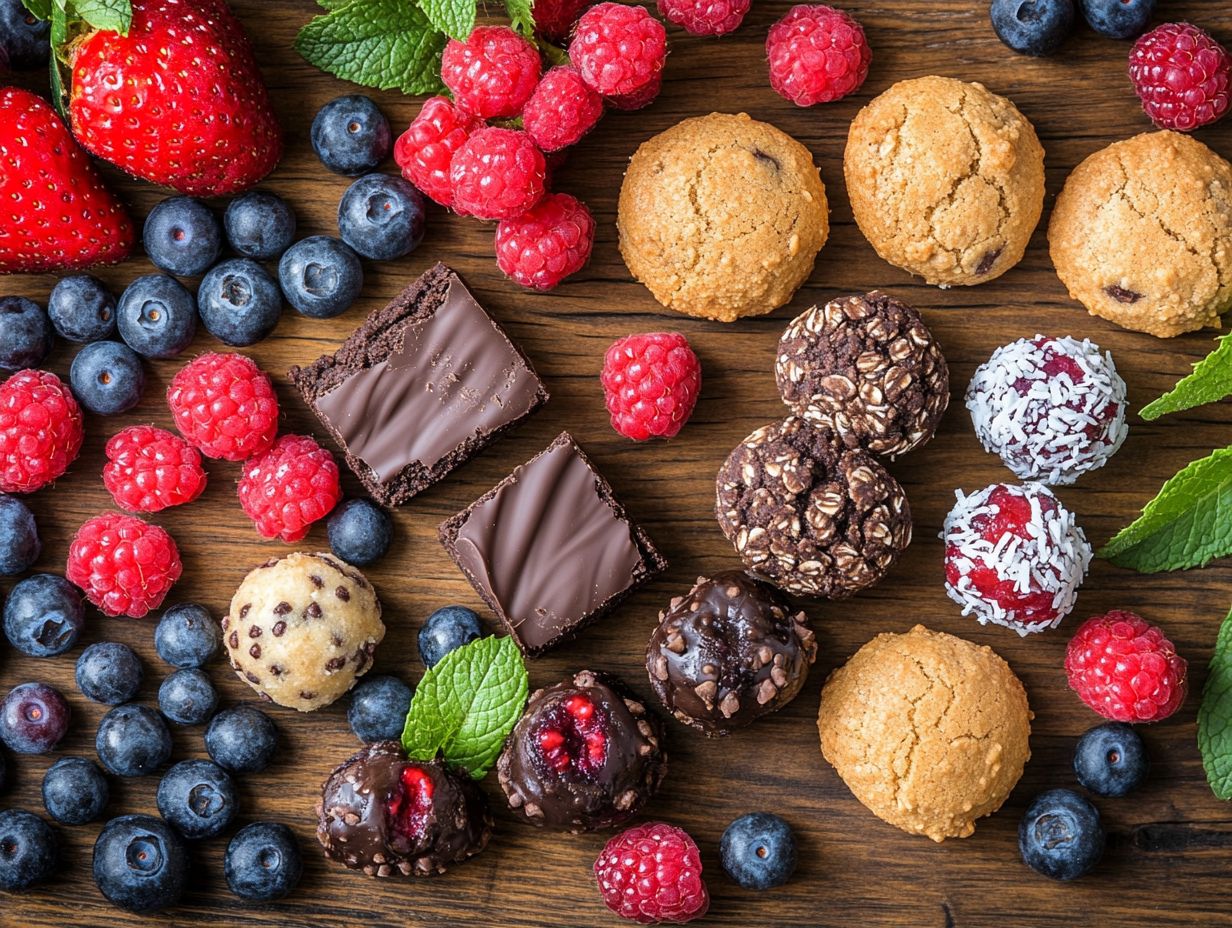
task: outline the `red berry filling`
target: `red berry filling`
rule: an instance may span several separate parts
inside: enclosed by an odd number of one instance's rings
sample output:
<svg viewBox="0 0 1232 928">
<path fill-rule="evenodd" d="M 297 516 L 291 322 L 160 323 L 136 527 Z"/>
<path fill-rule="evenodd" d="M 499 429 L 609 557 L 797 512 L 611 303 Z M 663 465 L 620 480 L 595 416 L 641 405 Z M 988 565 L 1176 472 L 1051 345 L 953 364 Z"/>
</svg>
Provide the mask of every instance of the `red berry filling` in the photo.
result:
<svg viewBox="0 0 1232 928">
<path fill-rule="evenodd" d="M 431 816 L 435 786 L 430 775 L 422 768 L 414 765 L 405 767 L 399 778 L 400 789 L 387 802 L 387 811 L 394 833 L 411 840 L 418 840 L 424 833 Z"/>
<path fill-rule="evenodd" d="M 563 776 L 572 771 L 584 777 L 589 777 L 601 769 L 606 760 L 608 743 L 607 727 L 608 715 L 583 693 L 576 693 L 549 709 L 533 737 L 538 748 L 539 757 L 547 769 Z"/>
</svg>

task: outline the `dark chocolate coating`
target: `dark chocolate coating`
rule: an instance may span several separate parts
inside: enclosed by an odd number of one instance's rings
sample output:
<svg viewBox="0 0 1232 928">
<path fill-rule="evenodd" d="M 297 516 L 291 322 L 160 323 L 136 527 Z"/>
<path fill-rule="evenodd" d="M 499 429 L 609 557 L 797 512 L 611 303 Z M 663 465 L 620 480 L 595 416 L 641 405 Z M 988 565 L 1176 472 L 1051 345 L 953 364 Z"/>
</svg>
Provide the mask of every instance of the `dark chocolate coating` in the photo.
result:
<svg viewBox="0 0 1232 928">
<path fill-rule="evenodd" d="M 511 733 L 497 763 L 498 779 L 514 814 L 535 825 L 578 832 L 615 827 L 631 819 L 657 790 L 667 770 L 667 758 L 662 746 L 663 723 L 638 700 L 627 694 L 622 683 L 611 677 L 584 669 L 561 683 L 532 693 L 524 714 Z M 584 693 L 606 717 L 606 755 L 600 768 L 585 776 L 571 768 L 562 776 L 543 760 L 538 743 L 538 731 L 553 709 L 576 693 Z"/>
<path fill-rule="evenodd" d="M 485 795 L 465 772 L 454 772 L 439 761 L 429 763 L 410 761 L 397 741 L 372 743 L 336 768 L 325 782 L 317 808 L 318 822 L 317 836 L 328 858 L 372 876 L 425 876 L 444 872 L 448 866 L 465 860 L 483 850 L 490 838 L 493 822 Z M 420 833 L 414 837 L 397 831 L 389 817 L 389 801 L 403 790 L 400 778 L 405 768 L 414 766 L 426 773 L 433 785 L 430 815 Z"/>
</svg>

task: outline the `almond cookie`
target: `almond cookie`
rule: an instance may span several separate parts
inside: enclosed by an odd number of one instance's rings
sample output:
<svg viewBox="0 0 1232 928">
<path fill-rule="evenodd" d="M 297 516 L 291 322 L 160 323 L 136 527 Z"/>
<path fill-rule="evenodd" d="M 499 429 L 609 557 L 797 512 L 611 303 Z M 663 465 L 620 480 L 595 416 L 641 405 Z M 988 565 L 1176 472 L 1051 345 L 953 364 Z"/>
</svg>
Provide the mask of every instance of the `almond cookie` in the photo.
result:
<svg viewBox="0 0 1232 928">
<path fill-rule="evenodd" d="M 989 92 L 983 85 L 933 76 L 898 82 L 868 104 L 851 124 L 844 162 L 847 187 L 857 225 L 882 258 L 941 287 L 979 284 L 1000 276 L 1020 261 L 1042 212 L 1044 193 L 1044 153 L 1032 125 L 1008 99 Z"/>
<path fill-rule="evenodd" d="M 305 712 L 327 706 L 349 690 L 371 665 L 373 653 L 385 634 L 380 604 L 370 583 L 358 570 L 328 554 L 294 553 L 280 559 L 272 559 L 252 570 L 241 583 L 222 622 L 224 641 L 232 667 L 262 698 Z"/>
<path fill-rule="evenodd" d="M 1187 135 L 1162 130 L 1117 142 L 1087 157 L 1070 175 L 1056 201 L 1048 230 L 1052 261 L 1072 297 L 1085 305 L 1089 312 L 1131 330 L 1167 337 L 1220 324 L 1220 315 L 1232 305 L 1232 166 L 1208 147 Z"/>
<path fill-rule="evenodd" d="M 620 193 L 618 211 L 619 246 L 629 270 L 666 307 L 688 315 L 729 322 L 742 317 L 765 314 L 788 302 L 812 270 L 815 258 L 829 235 L 826 191 L 808 149 L 773 126 L 745 115 L 714 114 L 685 120 L 644 143 L 631 158 Z"/>
<path fill-rule="evenodd" d="M 1030 712 L 1024 687 L 1007 663 L 989 648 L 917 625 L 907 634 L 879 634 L 832 674 L 822 691 L 818 723 L 822 753 L 860 802 L 882 820 L 907 832 L 924 835 L 938 842 L 950 837 L 966 837 L 974 833 L 975 820 L 998 810 L 1018 781 L 1029 758 Z"/>
</svg>

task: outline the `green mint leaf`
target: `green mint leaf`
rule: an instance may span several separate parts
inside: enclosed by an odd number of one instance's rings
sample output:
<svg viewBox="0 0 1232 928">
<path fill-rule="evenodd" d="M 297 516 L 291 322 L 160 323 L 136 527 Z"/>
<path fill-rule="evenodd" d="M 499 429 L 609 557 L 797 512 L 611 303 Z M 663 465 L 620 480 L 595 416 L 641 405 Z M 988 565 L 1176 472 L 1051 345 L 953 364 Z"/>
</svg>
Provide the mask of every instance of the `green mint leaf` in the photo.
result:
<svg viewBox="0 0 1232 928">
<path fill-rule="evenodd" d="M 524 662 L 516 645 L 510 637 L 489 637 L 474 641 L 449 653 L 425 675 L 417 688 L 408 713 L 402 739 L 402 745 L 412 759 L 429 762 L 441 753 L 447 762 L 464 768 L 476 779 L 481 779 L 495 761 L 508 734 L 522 713 L 528 693 L 528 680 Z"/>
<path fill-rule="evenodd" d="M 476 0 L 418 0 L 420 7 L 434 27 L 448 36 L 460 40 L 465 40 L 474 28 L 476 20 Z"/>
<path fill-rule="evenodd" d="M 68 34 L 68 19 L 65 4 L 67 0 L 53 0 L 51 15 L 50 41 L 52 46 L 53 59 L 59 55 L 62 47 L 66 42 Z"/>
<path fill-rule="evenodd" d="M 76 16 L 95 29 L 116 32 L 122 35 L 127 35 L 132 22 L 132 9 L 130 0 L 70 0 L 72 8 Z"/>
<path fill-rule="evenodd" d="M 1153 420 L 1167 414 L 1185 410 L 1221 400 L 1232 393 L 1232 333 L 1220 338 L 1216 347 L 1207 357 L 1195 364 L 1192 373 L 1181 379 L 1173 389 L 1155 400 L 1141 410 L 1142 419 Z"/>
<path fill-rule="evenodd" d="M 1197 717 L 1198 741 L 1207 778 L 1212 790 L 1217 797 L 1224 800 L 1232 799 L 1232 611 L 1221 625 Z"/>
<path fill-rule="evenodd" d="M 1134 522 L 1123 529 L 1098 553 L 1116 565 L 1147 573 L 1199 567 L 1232 553 L 1232 458 L 1232 447 L 1214 451 L 1207 457 L 1191 463 L 1167 481 Z"/>
<path fill-rule="evenodd" d="M 52 6 L 51 0 L 22 0 L 24 6 L 32 15 L 41 20 L 45 21 L 51 18 Z"/>
<path fill-rule="evenodd" d="M 331 0 L 332 12 L 315 18 L 303 27 L 295 42 L 296 49 L 309 63 L 340 78 L 379 89 L 396 89 L 411 95 L 436 93 L 442 89 L 440 78 L 440 60 L 446 37 L 432 28 L 425 15 L 412 0 L 349 0 L 340 4 Z"/>
<path fill-rule="evenodd" d="M 535 25 L 533 14 L 534 0 L 505 0 L 505 6 L 513 29 L 529 39 L 533 36 Z"/>
<path fill-rule="evenodd" d="M 537 43 L 541 53 L 550 66 L 567 66 L 571 64 L 571 61 L 566 50 L 546 40 L 540 39 Z"/>
</svg>

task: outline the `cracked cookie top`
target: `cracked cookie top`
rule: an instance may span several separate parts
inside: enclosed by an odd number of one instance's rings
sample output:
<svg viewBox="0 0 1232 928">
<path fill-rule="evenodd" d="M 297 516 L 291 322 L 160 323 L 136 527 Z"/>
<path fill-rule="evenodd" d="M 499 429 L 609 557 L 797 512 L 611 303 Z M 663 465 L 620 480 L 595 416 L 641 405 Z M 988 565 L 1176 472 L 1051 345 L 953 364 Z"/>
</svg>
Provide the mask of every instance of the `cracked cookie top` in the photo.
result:
<svg viewBox="0 0 1232 928">
<path fill-rule="evenodd" d="M 924 835 L 939 842 L 949 837 L 966 837 L 973 834 L 976 820 L 997 811 L 1018 781 L 1029 758 L 1030 712 L 1024 687 L 1007 663 L 989 648 L 917 625 L 905 634 L 880 633 L 830 676 L 822 692 L 818 723 L 822 753 L 857 798 L 879 818 L 909 833 Z"/>
<path fill-rule="evenodd" d="M 872 101 L 854 118 L 843 161 L 847 187 L 857 225 L 882 258 L 941 287 L 978 284 L 998 277 L 1020 261 L 1041 215 L 1044 195 L 1044 153 L 1031 124 L 1008 99 L 992 93 L 980 84 L 934 76 L 898 82 Z"/>
<path fill-rule="evenodd" d="M 618 212 L 619 245 L 628 268 L 665 307 L 687 314 L 727 322 L 746 316 L 765 314 L 788 302 L 812 270 L 815 257 L 828 237 L 828 207 L 824 185 L 807 148 L 780 130 L 746 115 L 714 114 L 685 120 L 644 143 L 631 158 L 620 194 Z"/>
<path fill-rule="evenodd" d="M 1219 316 L 1232 305 L 1232 165 L 1194 138 L 1166 130 L 1138 135 L 1095 152 L 1074 169 L 1057 198 L 1049 228 L 1050 254 L 1059 276 L 1073 298 L 1083 303 L 1090 313 L 1129 329 L 1166 338 L 1220 323 Z"/>
</svg>

